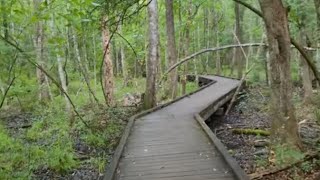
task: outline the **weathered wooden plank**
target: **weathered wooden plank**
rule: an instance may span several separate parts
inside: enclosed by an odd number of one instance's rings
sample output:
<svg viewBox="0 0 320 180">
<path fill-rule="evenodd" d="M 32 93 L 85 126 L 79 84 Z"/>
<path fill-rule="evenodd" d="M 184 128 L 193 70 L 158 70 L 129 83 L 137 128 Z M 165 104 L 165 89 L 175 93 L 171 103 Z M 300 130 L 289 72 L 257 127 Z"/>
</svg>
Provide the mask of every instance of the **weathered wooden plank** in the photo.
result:
<svg viewBox="0 0 320 180">
<path fill-rule="evenodd" d="M 215 178 L 213 178 L 212 174 L 199 174 L 201 175 L 197 175 L 179 176 L 163 177 L 157 178 L 153 177 L 152 180 L 211 180 L 215 179 L 220 180 L 234 180 L 234 177 L 230 176 L 224 177 L 226 176 L 215 176 Z M 130 178 L 119 178 L 122 180 L 151 180 L 149 179 L 145 179 L 140 177 L 136 177 L 132 178 L 132 177 Z"/>
<path fill-rule="evenodd" d="M 218 179 L 235 179 L 237 174 L 230 170 L 230 166 L 217 150 L 215 146 L 210 139 L 204 132 L 201 126 L 194 121 L 194 114 L 206 111 L 206 116 L 212 113 L 223 104 L 231 93 L 238 86 L 238 81 L 216 76 L 200 76 L 200 83 L 205 84 L 201 89 L 194 93 L 185 96 L 167 104 L 156 108 L 145 113 L 138 117 L 135 117 L 129 131 L 126 135 L 125 142 L 118 147 L 118 151 L 109 171 L 111 175 L 106 174 L 105 179 L 112 180 L 115 176 L 116 168 L 118 168 L 116 179 Z M 216 106 L 208 107 L 213 104 Z M 212 81 L 216 81 L 215 85 Z"/>
<path fill-rule="evenodd" d="M 171 168 L 177 166 L 182 166 L 180 165 L 186 166 L 190 165 L 198 167 L 197 165 L 200 164 L 208 163 L 210 168 L 211 166 L 217 169 L 227 169 L 229 166 L 225 164 L 217 163 L 215 163 L 215 161 L 219 162 L 223 160 L 221 156 L 219 157 L 200 157 L 194 158 L 196 157 L 191 158 L 177 159 L 171 159 L 160 161 L 154 161 L 146 163 L 145 161 L 128 161 L 122 162 L 118 165 L 121 169 L 125 169 L 128 167 L 133 170 L 142 169 L 144 170 L 158 168 L 158 167 L 165 168 Z"/>
<path fill-rule="evenodd" d="M 215 150 L 213 146 L 204 146 L 194 147 L 183 146 L 179 147 L 165 148 L 158 149 L 160 150 L 155 149 L 149 150 L 151 149 L 142 149 L 144 148 L 138 149 L 126 149 L 123 155 L 126 157 L 144 157 L 149 156 L 164 155 L 169 153 L 167 152 L 173 153 L 177 153 L 175 154 L 181 153 L 193 151 L 204 151 Z"/>
<path fill-rule="evenodd" d="M 181 166 L 180 169 L 167 169 L 160 171 L 149 172 L 141 173 L 142 172 L 133 173 L 129 175 L 124 175 L 119 172 L 119 178 L 123 177 L 125 179 L 136 179 L 134 178 L 142 179 L 146 179 L 165 178 L 171 177 L 186 176 L 197 175 L 206 174 L 210 174 L 212 178 L 213 179 L 217 179 L 225 177 L 233 177 L 232 173 L 229 173 L 231 172 L 227 170 L 224 172 L 218 172 L 211 168 L 205 167 L 192 167 L 194 168 L 185 167 Z"/>
<path fill-rule="evenodd" d="M 211 150 L 209 151 L 192 151 L 180 153 L 170 153 L 154 156 L 136 157 L 124 157 L 123 156 L 122 161 L 140 161 L 138 160 L 145 161 L 164 161 L 167 159 L 177 159 L 187 157 L 191 157 L 189 158 L 196 157 L 200 157 L 215 156 L 213 157 L 221 156 L 219 152 L 218 154 L 217 151 L 213 151 Z"/>
<path fill-rule="evenodd" d="M 227 150 L 217 137 L 214 134 L 206 124 L 202 118 L 198 113 L 195 117 L 199 124 L 203 129 L 206 134 L 208 135 L 217 148 L 224 158 L 224 159 L 230 167 L 235 174 L 238 179 L 241 180 L 247 180 L 249 179 L 247 175 L 246 175 L 244 171 L 230 155 L 229 155 Z"/>
</svg>

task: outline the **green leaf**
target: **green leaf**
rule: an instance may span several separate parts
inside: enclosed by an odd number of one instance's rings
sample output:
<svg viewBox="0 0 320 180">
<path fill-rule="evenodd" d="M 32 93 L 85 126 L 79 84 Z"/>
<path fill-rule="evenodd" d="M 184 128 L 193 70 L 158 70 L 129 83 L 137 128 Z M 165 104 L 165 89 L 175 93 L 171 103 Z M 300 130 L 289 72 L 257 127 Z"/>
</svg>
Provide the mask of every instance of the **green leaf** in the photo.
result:
<svg viewBox="0 0 320 180">
<path fill-rule="evenodd" d="M 100 7 L 101 5 L 97 3 L 93 2 L 91 4 L 96 7 Z"/>
</svg>

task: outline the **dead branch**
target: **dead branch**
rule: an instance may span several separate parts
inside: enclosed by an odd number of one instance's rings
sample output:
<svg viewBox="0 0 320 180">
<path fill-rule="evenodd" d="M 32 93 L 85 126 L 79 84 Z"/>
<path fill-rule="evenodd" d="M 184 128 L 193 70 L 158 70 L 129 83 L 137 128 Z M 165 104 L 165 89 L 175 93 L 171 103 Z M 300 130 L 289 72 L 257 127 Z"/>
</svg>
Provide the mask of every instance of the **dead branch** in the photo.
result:
<svg viewBox="0 0 320 180">
<path fill-rule="evenodd" d="M 233 95 L 233 96 L 229 105 L 225 113 L 225 115 L 229 115 L 228 114 L 236 100 L 236 98 L 242 87 L 243 83 L 244 83 L 247 76 L 253 68 L 254 66 L 254 64 L 248 69 L 249 60 L 247 55 L 244 50 L 243 47 L 240 47 L 244 57 L 245 57 L 246 61 L 246 71 L 243 75 L 239 84 L 234 94 Z M 236 34 L 234 32 L 234 35 L 238 43 L 238 44 L 242 44 L 241 43 Z"/>
<path fill-rule="evenodd" d="M 312 61 L 312 60 L 305 51 L 303 47 L 298 44 L 294 39 L 290 37 L 291 43 L 294 45 L 304 58 L 310 68 L 313 72 L 318 82 L 320 83 L 320 76 L 316 66 Z"/>
<path fill-rule="evenodd" d="M 289 169 L 302 163 L 310 160 L 314 158 L 319 157 L 319 152 L 313 152 L 308 154 L 302 159 L 298 161 L 291 164 L 286 165 L 286 166 L 275 168 L 269 169 L 261 172 L 257 172 L 252 174 L 249 174 L 250 179 L 261 179 L 265 176 L 275 174 Z"/>
<path fill-rule="evenodd" d="M 243 76 L 240 81 L 239 85 L 236 90 L 236 91 L 233 96 L 229 105 L 225 113 L 225 115 L 229 115 L 228 114 L 230 111 L 232 107 L 236 100 L 236 98 L 242 87 L 243 83 L 244 83 L 247 76 L 251 71 L 252 70 L 254 66 L 251 66 Z"/>
<path fill-rule="evenodd" d="M 36 62 L 32 61 L 30 56 L 22 49 L 16 44 L 6 39 L 1 35 L 0 34 L 0 39 L 1 39 L 8 44 L 13 47 L 18 51 L 25 56 L 27 61 L 34 66 L 44 73 L 60 90 L 67 98 L 69 101 L 74 111 L 74 112 L 79 118 L 84 125 L 90 129 L 90 127 L 86 122 L 81 116 L 79 112 L 77 110 L 74 103 L 73 102 L 70 97 L 68 93 L 62 87 L 58 81 L 53 78 L 43 67 Z"/>
<path fill-rule="evenodd" d="M 246 44 L 229 45 L 213 48 L 203 49 L 198 52 L 195 53 L 191 55 L 184 58 L 173 65 L 163 74 L 163 78 L 164 77 L 169 73 L 180 65 L 194 58 L 195 57 L 208 52 L 213 52 L 226 49 L 235 48 L 243 47 L 258 46 L 266 46 L 266 44 L 262 43 L 248 43 Z"/>
<path fill-rule="evenodd" d="M 0 109 L 1 109 L 3 105 L 7 95 L 14 82 L 16 78 L 17 77 L 13 77 L 11 81 L 10 82 L 9 86 L 7 87 L 5 91 L 2 99 L 0 105 Z"/>
</svg>

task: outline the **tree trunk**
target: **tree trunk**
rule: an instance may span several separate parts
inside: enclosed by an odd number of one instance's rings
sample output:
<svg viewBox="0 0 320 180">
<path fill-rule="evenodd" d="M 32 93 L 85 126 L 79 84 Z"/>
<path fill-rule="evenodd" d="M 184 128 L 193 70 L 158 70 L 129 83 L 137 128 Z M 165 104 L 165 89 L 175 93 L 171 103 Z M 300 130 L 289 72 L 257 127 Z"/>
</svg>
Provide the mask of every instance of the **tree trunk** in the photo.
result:
<svg viewBox="0 0 320 180">
<path fill-rule="evenodd" d="M 194 18 L 192 15 L 192 1 L 190 0 L 189 3 L 187 12 L 188 16 L 185 28 L 185 36 L 180 38 L 184 39 L 182 40 L 182 44 L 184 44 L 185 45 L 181 47 L 182 49 L 182 57 L 187 56 L 185 55 L 189 54 L 190 42 L 190 27 L 192 23 L 192 19 Z M 186 94 L 187 76 L 188 67 L 188 63 L 185 63 L 183 67 L 183 77 L 181 78 L 182 90 L 182 95 Z"/>
<path fill-rule="evenodd" d="M 320 0 L 314 0 L 315 10 L 316 8 L 317 24 L 317 30 L 316 37 L 317 41 L 316 44 L 318 48 L 320 45 Z M 317 47 L 316 58 L 316 63 L 318 66 L 319 68 L 320 62 L 319 54 L 319 50 Z M 317 85 L 320 85 L 318 82 Z"/>
<path fill-rule="evenodd" d="M 34 39 L 34 43 L 36 52 L 36 60 L 39 65 L 44 68 L 45 68 L 45 60 L 46 58 L 44 54 L 44 22 L 40 19 L 36 24 L 35 30 L 36 30 Z M 44 73 L 38 68 L 37 67 L 36 73 L 37 71 L 37 76 L 39 87 L 39 100 L 44 103 L 49 100 L 51 99 L 49 90 L 49 86 L 48 79 Z M 39 13 L 40 5 L 42 0 L 34 0 L 34 8 L 36 13 Z"/>
<path fill-rule="evenodd" d="M 271 116 L 273 118 L 272 123 L 272 138 L 276 144 L 278 143 L 287 144 L 295 147 L 300 146 L 300 142 L 297 129 L 297 123 L 294 111 L 294 106 L 292 100 L 292 86 L 290 70 L 290 47 L 290 41 L 287 14 L 286 10 L 283 5 L 281 0 L 259 0 L 266 28 L 269 48 L 271 71 L 271 89 L 272 93 Z"/>
<path fill-rule="evenodd" d="M 317 43 L 319 47 L 320 39 L 320 0 L 314 0 L 315 10 L 316 8 L 317 23 L 317 35 L 316 33 L 317 37 L 316 35 L 317 39 Z"/>
<path fill-rule="evenodd" d="M 236 19 L 235 26 L 235 33 L 236 37 L 235 38 L 235 42 L 241 44 L 243 43 L 243 39 L 242 34 L 243 34 L 242 27 L 241 22 L 242 24 L 243 14 L 243 10 L 240 9 L 240 5 L 237 3 L 235 3 L 235 15 Z M 237 77 L 240 79 L 242 76 L 244 65 L 243 59 L 244 61 L 243 54 L 241 48 L 236 48 L 235 51 L 235 64 L 237 71 Z"/>
<path fill-rule="evenodd" d="M 111 43 L 110 41 L 111 44 L 108 46 L 112 47 L 113 51 L 112 52 L 112 57 L 111 55 L 112 59 L 113 69 L 113 73 L 115 77 L 118 77 L 120 73 L 120 66 L 119 55 L 117 45 L 117 43 L 115 39 L 113 39 Z"/>
<path fill-rule="evenodd" d="M 9 28 L 7 16 L 8 16 L 6 8 L 6 0 L 1 0 L 1 9 L 2 13 L 1 13 L 3 20 L 2 19 L 3 29 L 3 34 L 5 39 L 8 39 L 9 37 Z"/>
<path fill-rule="evenodd" d="M 125 58 L 125 54 L 124 45 L 121 41 L 120 46 L 120 51 L 121 65 L 121 69 L 122 75 L 124 82 L 123 86 L 125 86 L 125 88 L 128 84 L 128 76 L 126 63 Z M 122 25 L 120 22 L 119 27 L 119 31 L 121 35 L 122 33 Z"/>
<path fill-rule="evenodd" d="M 97 88 L 97 61 L 96 46 L 96 38 L 94 34 L 92 37 L 93 42 L 92 40 L 93 52 L 93 65 L 94 81 L 94 90 L 96 94 Z"/>
<path fill-rule="evenodd" d="M 216 36 L 215 39 L 216 43 L 216 47 L 219 47 L 220 46 L 219 31 L 219 23 L 218 14 L 217 12 L 213 12 L 214 16 L 214 20 L 215 22 L 213 26 L 213 31 L 216 32 Z M 219 75 L 221 74 L 221 60 L 220 53 L 218 50 L 216 53 L 216 74 Z"/>
<path fill-rule="evenodd" d="M 309 103 L 311 102 L 312 94 L 312 83 L 310 75 L 311 74 L 310 69 L 306 61 L 302 55 L 300 55 L 301 63 L 300 61 L 301 69 L 301 76 L 303 85 L 304 93 L 304 103 Z M 299 28 L 300 32 L 300 44 L 303 46 L 308 46 L 307 41 L 306 26 L 305 28 L 306 15 L 302 8 L 299 14 L 300 14 L 300 24 Z M 301 4 L 302 4 L 302 2 L 298 2 Z M 308 56 L 311 57 L 313 56 Z M 301 1 L 303 0 L 299 0 Z"/>
<path fill-rule="evenodd" d="M 53 48 L 53 50 L 56 55 L 58 67 L 58 71 L 61 87 L 62 87 L 65 93 L 64 92 L 63 95 L 65 100 L 66 106 L 66 110 L 70 115 L 71 113 L 71 105 L 69 100 L 66 94 L 64 94 L 69 92 L 68 91 L 67 85 L 65 72 L 63 66 L 62 57 L 60 56 L 60 52 L 56 50 L 56 52 Z M 51 20 L 50 24 L 51 23 L 52 37 L 54 37 L 58 36 L 58 35 L 55 28 L 54 24 L 55 16 L 56 15 L 52 14 Z M 60 48 L 57 49 L 61 49 L 63 48 L 59 47 L 59 44 L 57 44 L 55 45 Z"/>
<path fill-rule="evenodd" d="M 105 14 L 102 19 L 102 36 L 103 44 L 104 58 L 103 65 L 104 63 L 103 70 L 103 80 L 104 90 L 105 100 L 108 106 L 113 106 L 115 105 L 114 96 L 114 81 L 113 66 L 111 57 L 111 53 L 109 41 L 110 36 L 109 31 L 107 27 L 107 17 Z"/>
<path fill-rule="evenodd" d="M 167 47 L 168 59 L 169 67 L 176 63 L 177 61 L 177 54 L 175 38 L 175 30 L 174 21 L 173 4 L 173 0 L 166 0 L 165 4 L 166 6 L 166 21 L 167 41 Z M 178 83 L 177 82 L 178 78 L 176 69 L 169 74 L 170 78 L 169 83 L 167 89 L 167 93 L 165 94 L 169 95 L 169 97 L 173 99 L 176 98 L 177 94 L 177 87 Z"/>
<path fill-rule="evenodd" d="M 99 101 L 96 96 L 92 88 L 91 87 L 90 79 L 89 76 L 88 71 L 86 67 L 84 67 L 81 56 L 79 49 L 79 44 L 77 38 L 77 37 L 74 33 L 73 35 L 73 39 L 74 43 L 75 53 L 78 63 L 79 70 L 82 75 L 83 75 L 85 82 L 87 86 L 90 99 L 91 101 L 91 95 L 92 95 L 96 103 L 99 104 Z"/>
<path fill-rule="evenodd" d="M 147 109 L 156 106 L 156 83 L 157 71 L 157 67 L 159 60 L 159 39 L 158 18 L 158 7 L 157 0 L 151 0 L 150 4 L 148 5 L 149 27 L 149 42 L 147 64 L 147 70 L 146 89 L 144 99 L 144 108 Z"/>
</svg>

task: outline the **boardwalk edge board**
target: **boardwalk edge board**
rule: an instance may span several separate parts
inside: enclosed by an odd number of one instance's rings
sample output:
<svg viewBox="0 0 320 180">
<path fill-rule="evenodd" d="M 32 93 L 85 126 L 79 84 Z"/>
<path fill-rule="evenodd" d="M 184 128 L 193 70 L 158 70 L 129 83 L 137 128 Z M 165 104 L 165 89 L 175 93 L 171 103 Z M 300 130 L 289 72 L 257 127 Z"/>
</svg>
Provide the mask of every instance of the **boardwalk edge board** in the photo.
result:
<svg viewBox="0 0 320 180">
<path fill-rule="evenodd" d="M 217 82 L 213 80 L 211 80 L 211 82 L 190 93 L 184 95 L 169 102 L 155 107 L 141 112 L 129 118 L 128 124 L 127 125 L 115 151 L 112 159 L 105 171 L 106 172 L 104 176 L 103 180 L 112 180 L 115 176 L 118 166 L 121 156 L 125 146 L 131 130 L 134 124 L 135 120 L 141 117 L 163 108 L 172 104 L 180 100 L 198 92 L 210 86 L 215 83 Z M 192 75 L 187 75 L 190 76 L 194 76 Z M 202 76 L 197 76 L 200 77 Z"/>
<path fill-rule="evenodd" d="M 221 142 L 206 124 L 204 119 L 198 114 L 197 115 L 196 113 L 195 118 L 203 130 L 212 142 L 216 147 L 223 157 L 225 161 L 230 167 L 238 180 L 249 180 L 249 178 L 242 168 L 239 165 L 235 160 L 233 157 L 231 157 L 224 145 Z"/>
</svg>

